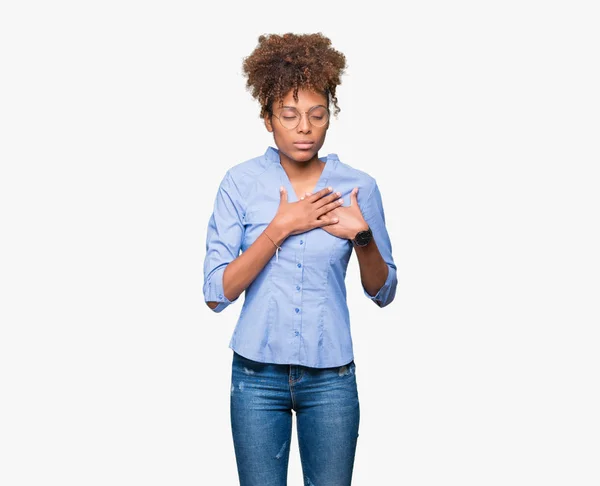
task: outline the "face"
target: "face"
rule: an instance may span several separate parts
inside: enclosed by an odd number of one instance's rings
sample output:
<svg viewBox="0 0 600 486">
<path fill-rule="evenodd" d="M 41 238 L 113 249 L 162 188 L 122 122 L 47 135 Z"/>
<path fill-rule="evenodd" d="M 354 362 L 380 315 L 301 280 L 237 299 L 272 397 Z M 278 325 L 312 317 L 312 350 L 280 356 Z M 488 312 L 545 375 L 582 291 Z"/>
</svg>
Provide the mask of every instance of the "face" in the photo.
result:
<svg viewBox="0 0 600 486">
<path fill-rule="evenodd" d="M 327 107 L 328 101 L 324 93 L 316 93 L 310 90 L 298 89 L 298 102 L 293 99 L 293 90 L 289 91 L 283 99 L 283 107 L 277 102 L 273 102 L 273 112 L 275 116 L 271 117 L 267 114 L 265 118 L 265 124 L 268 131 L 273 133 L 275 143 L 279 149 L 281 158 L 286 157 L 298 163 L 310 161 L 318 157 L 318 152 L 324 143 L 327 130 L 329 126 L 329 121 L 322 127 L 313 126 L 309 121 L 306 112 L 316 106 Z M 300 122 L 296 128 L 289 129 L 283 126 L 277 116 L 285 115 L 286 107 L 293 107 L 302 114 Z M 300 141 L 313 142 L 307 146 L 299 145 Z"/>
</svg>

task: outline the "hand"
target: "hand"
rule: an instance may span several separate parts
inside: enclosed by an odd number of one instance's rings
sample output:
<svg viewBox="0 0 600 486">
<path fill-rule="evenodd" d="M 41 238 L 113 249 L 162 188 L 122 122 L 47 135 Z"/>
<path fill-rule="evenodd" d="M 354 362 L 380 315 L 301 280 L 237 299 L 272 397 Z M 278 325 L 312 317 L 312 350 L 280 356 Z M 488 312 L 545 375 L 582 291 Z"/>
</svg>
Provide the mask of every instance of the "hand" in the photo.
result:
<svg viewBox="0 0 600 486">
<path fill-rule="evenodd" d="M 325 217 L 336 218 L 340 221 L 336 225 L 322 227 L 324 230 L 337 237 L 347 239 L 353 239 L 359 231 L 367 230 L 369 226 L 363 217 L 357 201 L 358 187 L 354 187 L 350 195 L 350 205 L 346 207 L 341 206 L 334 209 L 329 213 Z"/>
<path fill-rule="evenodd" d="M 302 233 L 317 227 L 335 226 L 337 223 L 337 218 L 332 216 L 330 212 L 341 204 L 338 193 L 332 193 L 332 188 L 326 188 L 314 194 L 307 197 L 303 197 L 297 202 L 289 203 L 286 189 L 282 187 L 280 190 L 280 205 L 272 223 L 284 229 L 288 235 Z"/>
</svg>

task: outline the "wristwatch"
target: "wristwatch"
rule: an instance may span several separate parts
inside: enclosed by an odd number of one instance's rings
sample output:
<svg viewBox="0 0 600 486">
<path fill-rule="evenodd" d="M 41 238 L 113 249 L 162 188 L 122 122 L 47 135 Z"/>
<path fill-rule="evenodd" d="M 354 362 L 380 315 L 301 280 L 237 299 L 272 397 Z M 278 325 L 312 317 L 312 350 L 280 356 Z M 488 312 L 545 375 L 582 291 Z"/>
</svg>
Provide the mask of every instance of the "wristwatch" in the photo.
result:
<svg viewBox="0 0 600 486">
<path fill-rule="evenodd" d="M 367 245 L 372 239 L 373 237 L 370 227 L 366 230 L 358 232 L 352 241 L 352 242 L 354 246 L 363 247 Z"/>
</svg>

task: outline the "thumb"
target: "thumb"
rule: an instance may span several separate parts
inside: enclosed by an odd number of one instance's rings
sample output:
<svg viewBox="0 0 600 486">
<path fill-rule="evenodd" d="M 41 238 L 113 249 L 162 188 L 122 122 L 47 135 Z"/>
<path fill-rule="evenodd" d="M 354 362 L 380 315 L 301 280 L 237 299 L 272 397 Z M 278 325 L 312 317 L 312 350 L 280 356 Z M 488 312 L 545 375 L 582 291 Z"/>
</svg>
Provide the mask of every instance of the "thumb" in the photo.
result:
<svg viewBox="0 0 600 486">
<path fill-rule="evenodd" d="M 357 199 L 358 187 L 354 187 L 350 195 L 351 202 L 350 203 L 351 207 L 353 205 L 358 205 Z"/>
<path fill-rule="evenodd" d="M 280 186 L 280 203 L 285 201 L 286 203 L 288 200 L 287 193 L 286 189 L 282 186 Z"/>
</svg>

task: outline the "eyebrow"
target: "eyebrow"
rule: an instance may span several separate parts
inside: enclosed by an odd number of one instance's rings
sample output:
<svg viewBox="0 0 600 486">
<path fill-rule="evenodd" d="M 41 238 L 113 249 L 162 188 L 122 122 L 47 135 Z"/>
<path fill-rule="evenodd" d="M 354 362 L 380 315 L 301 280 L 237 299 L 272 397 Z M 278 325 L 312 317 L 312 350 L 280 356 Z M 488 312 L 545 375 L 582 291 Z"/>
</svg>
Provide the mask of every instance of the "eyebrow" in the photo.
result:
<svg viewBox="0 0 600 486">
<path fill-rule="evenodd" d="M 309 108 L 309 110 L 310 110 L 316 107 L 322 107 L 327 108 L 326 106 L 319 104 L 320 105 L 315 105 Z M 284 105 L 283 104 L 282 108 L 292 108 L 296 109 L 298 108 L 294 106 Z"/>
</svg>

